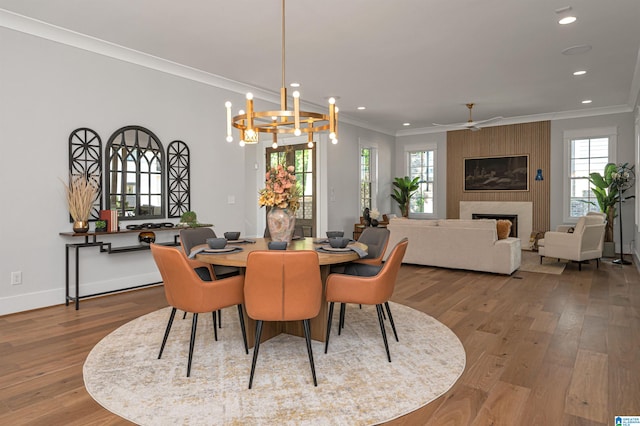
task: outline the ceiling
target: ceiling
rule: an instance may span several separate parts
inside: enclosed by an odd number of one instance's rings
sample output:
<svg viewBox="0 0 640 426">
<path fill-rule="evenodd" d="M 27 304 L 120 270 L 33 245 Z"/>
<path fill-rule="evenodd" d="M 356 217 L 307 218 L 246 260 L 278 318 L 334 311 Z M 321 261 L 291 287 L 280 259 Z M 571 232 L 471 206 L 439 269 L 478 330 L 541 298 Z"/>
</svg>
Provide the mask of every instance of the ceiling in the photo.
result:
<svg viewBox="0 0 640 426">
<path fill-rule="evenodd" d="M 299 82 L 303 100 L 323 106 L 329 96 L 337 96 L 342 117 L 394 135 L 433 131 L 432 123 L 456 123 L 468 120 L 467 102 L 474 102 L 473 120 L 502 116 L 507 119 L 493 124 L 590 115 L 633 109 L 640 86 L 639 52 L 640 44 L 640 1 L 636 0 L 524 0 L 288 0 L 286 7 L 286 83 Z M 281 2 L 277 0 L 185 0 L 0 0 L 2 9 L 276 93 L 281 85 Z M 555 11 L 568 5 L 577 22 L 560 26 L 557 21 L 564 15 Z M 590 52 L 563 56 L 563 49 L 582 44 L 592 45 Z M 572 72 L 586 69 L 587 74 L 576 78 Z M 591 98 L 592 104 L 580 103 Z"/>
</svg>

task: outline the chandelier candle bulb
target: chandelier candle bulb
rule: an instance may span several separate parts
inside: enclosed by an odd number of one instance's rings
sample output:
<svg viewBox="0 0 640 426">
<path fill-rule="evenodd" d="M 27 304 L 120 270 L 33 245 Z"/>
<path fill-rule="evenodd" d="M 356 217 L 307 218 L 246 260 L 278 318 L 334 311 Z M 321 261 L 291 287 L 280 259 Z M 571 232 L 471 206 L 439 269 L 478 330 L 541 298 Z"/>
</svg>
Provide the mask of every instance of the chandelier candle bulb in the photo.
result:
<svg viewBox="0 0 640 426">
<path fill-rule="evenodd" d="M 300 136 L 301 132 L 300 127 L 300 95 L 299 91 L 295 91 L 293 92 L 294 104 L 294 133 L 296 136 Z"/>
<path fill-rule="evenodd" d="M 232 106 L 231 102 L 226 101 L 225 105 L 226 109 L 227 121 L 227 135 L 226 139 L 228 143 L 233 141 L 232 133 L 231 112 L 231 106 Z"/>
</svg>

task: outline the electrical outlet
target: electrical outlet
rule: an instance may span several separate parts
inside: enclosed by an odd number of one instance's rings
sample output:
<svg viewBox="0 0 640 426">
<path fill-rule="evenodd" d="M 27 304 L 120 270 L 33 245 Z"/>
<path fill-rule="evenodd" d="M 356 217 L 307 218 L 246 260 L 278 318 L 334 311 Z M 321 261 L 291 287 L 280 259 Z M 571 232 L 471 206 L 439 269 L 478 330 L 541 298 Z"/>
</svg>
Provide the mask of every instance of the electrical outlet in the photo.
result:
<svg viewBox="0 0 640 426">
<path fill-rule="evenodd" d="M 22 272 L 20 271 L 14 271 L 16 272 L 11 272 L 11 284 L 14 285 L 20 285 L 22 282 Z"/>
</svg>

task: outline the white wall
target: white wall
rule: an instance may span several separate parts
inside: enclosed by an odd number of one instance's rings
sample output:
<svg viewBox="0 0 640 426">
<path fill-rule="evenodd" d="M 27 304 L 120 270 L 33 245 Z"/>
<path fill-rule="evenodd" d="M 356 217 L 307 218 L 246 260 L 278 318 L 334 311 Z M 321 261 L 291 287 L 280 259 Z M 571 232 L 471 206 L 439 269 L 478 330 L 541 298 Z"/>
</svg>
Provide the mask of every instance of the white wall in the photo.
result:
<svg viewBox="0 0 640 426">
<path fill-rule="evenodd" d="M 359 202 L 359 182 L 360 144 L 376 148 L 378 156 L 377 183 L 378 184 L 377 197 L 374 204 L 383 215 L 391 211 L 390 186 L 394 154 L 394 137 L 347 124 L 340 123 L 339 145 L 328 145 L 327 159 L 328 171 L 327 175 L 329 216 L 328 229 L 345 231 L 345 235 L 350 237 L 355 223 L 357 223 L 361 214 Z"/>
<path fill-rule="evenodd" d="M 0 168 L 0 240 L 0 315 L 64 302 L 64 244 L 77 242 L 81 239 L 59 236 L 59 232 L 71 231 L 61 178 L 65 183 L 68 171 L 68 136 L 77 127 L 89 127 L 99 134 L 104 146 L 113 132 L 124 125 L 141 125 L 154 132 L 165 147 L 176 138 L 186 142 L 191 150 L 191 206 L 201 222 L 214 223 L 217 234 L 229 230 L 240 230 L 246 235 L 257 235 L 256 225 L 258 215 L 257 192 L 262 172 L 254 169 L 253 165 L 262 153 L 225 142 L 224 103 L 227 99 L 239 106 L 245 101 L 243 95 L 177 76 L 5 28 L 0 27 L 0 141 L 2 148 L 2 164 Z M 393 137 L 341 123 L 341 143 L 328 148 L 330 171 L 327 182 L 336 189 L 336 196 L 329 209 L 328 220 L 332 227 L 351 229 L 358 216 L 357 141 L 360 136 L 375 139 L 388 158 L 381 161 L 382 175 L 387 180 L 391 169 Z M 158 281 L 160 277 L 148 251 L 109 255 L 98 253 L 98 248 L 83 248 L 81 252 L 81 295 Z M 138 244 L 135 235 L 109 238 L 115 246 Z M 22 271 L 22 285 L 10 285 L 12 271 Z M 157 233 L 158 241 L 167 241 L 172 233 Z M 235 203 L 228 204 L 228 196 L 235 197 Z"/>
<path fill-rule="evenodd" d="M 563 137 L 564 131 L 608 127 L 617 127 L 617 138 L 616 163 L 627 162 L 634 164 L 634 122 L 633 113 L 625 113 L 604 115 L 592 117 L 559 120 L 551 121 L 551 168 L 550 173 L 545 173 L 545 179 L 549 178 L 554 182 L 563 182 L 563 166 L 564 156 L 563 145 L 564 141 Z M 622 207 L 623 239 L 625 253 L 630 253 L 631 244 L 635 244 L 635 209 L 634 202 L 625 202 Z M 550 215 L 551 229 L 555 229 L 557 225 L 563 223 L 563 184 L 552 184 L 551 188 L 550 201 L 551 206 Z M 614 240 L 616 244 L 616 252 L 620 251 L 619 225 L 617 217 L 614 224 Z"/>
</svg>

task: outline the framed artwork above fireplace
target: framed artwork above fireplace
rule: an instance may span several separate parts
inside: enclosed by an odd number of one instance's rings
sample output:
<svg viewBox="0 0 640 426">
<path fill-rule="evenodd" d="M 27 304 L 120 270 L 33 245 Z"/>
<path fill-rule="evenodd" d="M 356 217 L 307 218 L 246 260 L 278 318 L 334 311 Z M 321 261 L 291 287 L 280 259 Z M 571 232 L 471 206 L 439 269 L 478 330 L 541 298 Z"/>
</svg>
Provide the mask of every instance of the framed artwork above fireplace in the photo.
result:
<svg viewBox="0 0 640 426">
<path fill-rule="evenodd" d="M 464 191 L 529 191 L 529 155 L 517 155 L 515 156 L 485 157 L 464 158 Z"/>
</svg>

